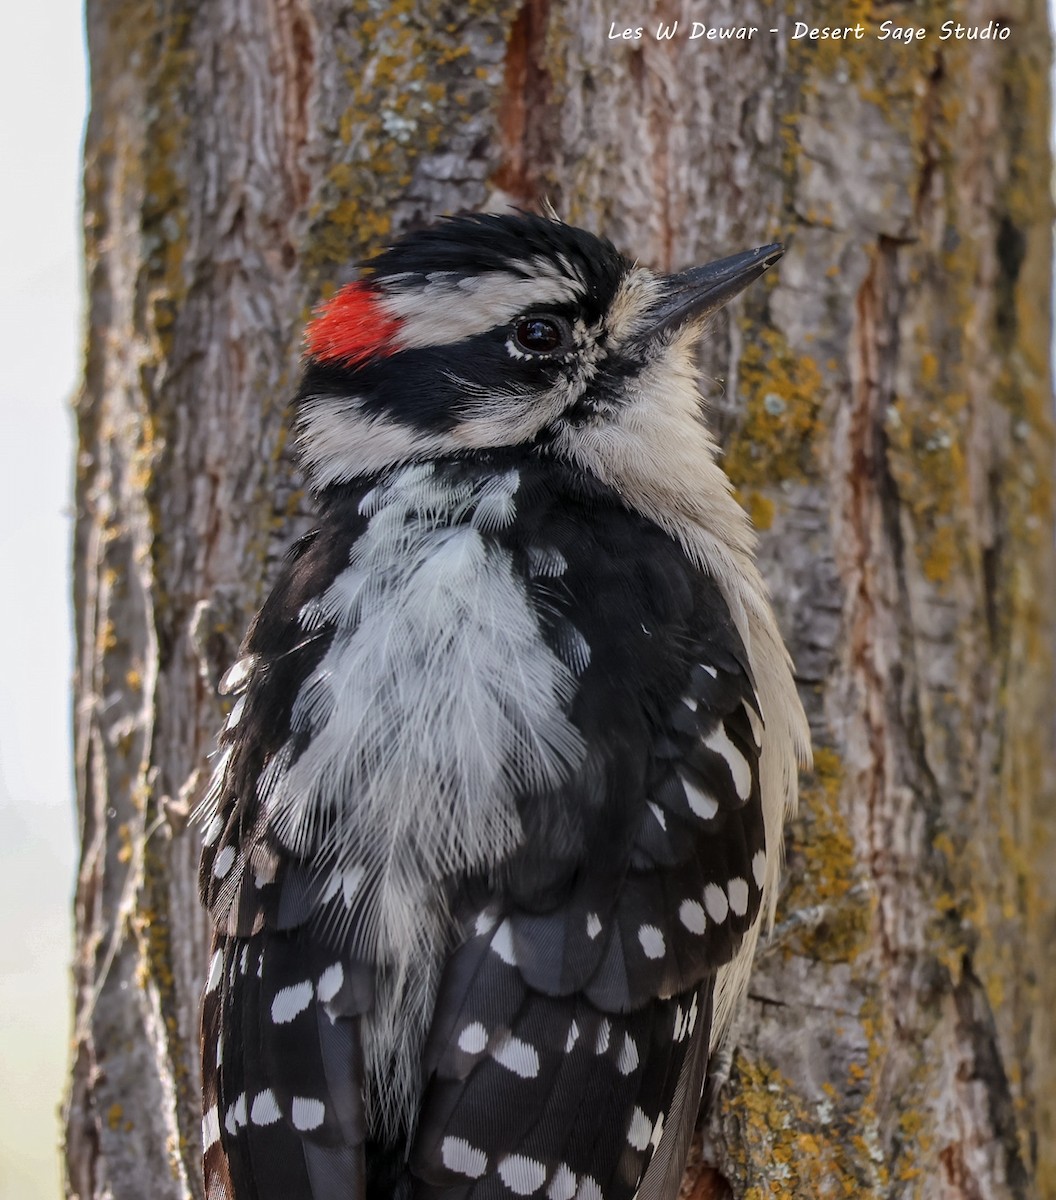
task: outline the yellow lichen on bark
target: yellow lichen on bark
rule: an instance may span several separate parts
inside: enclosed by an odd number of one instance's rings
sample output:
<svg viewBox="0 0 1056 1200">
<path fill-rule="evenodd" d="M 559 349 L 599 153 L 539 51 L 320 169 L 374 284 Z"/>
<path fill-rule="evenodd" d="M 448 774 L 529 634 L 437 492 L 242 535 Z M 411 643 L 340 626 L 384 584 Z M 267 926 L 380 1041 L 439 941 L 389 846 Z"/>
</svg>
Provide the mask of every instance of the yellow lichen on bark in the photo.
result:
<svg viewBox="0 0 1056 1200">
<path fill-rule="evenodd" d="M 822 962 L 853 962 L 871 935 L 872 902 L 865 886 L 856 846 L 839 804 L 844 772 L 838 754 L 830 747 L 814 746 L 814 768 L 801 785 L 801 811 L 787 830 L 793 884 L 782 900 L 778 920 L 779 925 L 794 914 L 809 914 L 809 921 L 792 927 L 782 945 L 785 949 Z"/>
<path fill-rule="evenodd" d="M 765 327 L 750 332 L 739 365 L 739 390 L 743 403 L 743 414 L 724 451 L 723 466 L 758 529 L 769 529 L 781 484 L 803 481 L 817 476 L 819 465 L 818 455 L 824 431 L 821 418 L 825 395 L 820 369 L 812 355 L 794 353 L 776 329 Z"/>
</svg>

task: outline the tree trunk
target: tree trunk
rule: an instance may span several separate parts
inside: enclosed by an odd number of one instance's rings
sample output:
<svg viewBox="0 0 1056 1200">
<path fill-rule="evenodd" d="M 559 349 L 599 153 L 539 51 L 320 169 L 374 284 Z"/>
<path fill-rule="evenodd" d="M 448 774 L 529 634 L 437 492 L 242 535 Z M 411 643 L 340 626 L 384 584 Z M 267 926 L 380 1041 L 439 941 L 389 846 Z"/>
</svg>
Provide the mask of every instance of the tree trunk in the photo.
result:
<svg viewBox="0 0 1056 1200">
<path fill-rule="evenodd" d="M 88 0 L 93 102 L 85 153 L 89 326 L 77 470 L 76 597 L 78 645 L 76 731 L 82 858 L 77 896 L 77 1027 L 66 1148 L 69 1195 L 129 1200 L 201 1197 L 196 1027 L 206 934 L 194 887 L 199 834 L 186 820 L 202 791 L 221 710 L 215 689 L 286 545 L 309 519 L 286 441 L 302 323 L 311 305 L 384 240 L 440 212 L 551 200 L 566 219 L 606 233 L 628 254 L 669 270 L 778 238 L 789 247 L 782 264 L 714 326 L 702 349 L 706 389 L 731 478 L 761 531 L 762 556 L 813 726 L 817 764 L 789 833 L 789 869 L 773 942 L 762 953 L 738 1026 L 729 1082 L 693 1153 L 686 1185 L 694 1197 L 913 1197 L 969 1200 L 1056 1197 L 1056 1057 L 1052 1013 L 1056 924 L 1053 623 L 1054 569 L 1049 354 L 1049 38 L 1044 7 L 1024 0 L 913 6 L 923 40 L 880 40 L 878 22 L 903 10 L 856 5 L 866 37 L 845 42 L 792 40 L 795 17 L 727 0 L 707 6 L 707 26 L 759 26 L 750 41 L 688 39 L 700 6 L 677 0 L 626 10 L 642 37 L 610 38 L 612 15 L 583 0 L 456 4 L 429 0 Z M 946 16 L 967 25 L 1006 24 L 1007 40 L 939 40 Z"/>
</svg>

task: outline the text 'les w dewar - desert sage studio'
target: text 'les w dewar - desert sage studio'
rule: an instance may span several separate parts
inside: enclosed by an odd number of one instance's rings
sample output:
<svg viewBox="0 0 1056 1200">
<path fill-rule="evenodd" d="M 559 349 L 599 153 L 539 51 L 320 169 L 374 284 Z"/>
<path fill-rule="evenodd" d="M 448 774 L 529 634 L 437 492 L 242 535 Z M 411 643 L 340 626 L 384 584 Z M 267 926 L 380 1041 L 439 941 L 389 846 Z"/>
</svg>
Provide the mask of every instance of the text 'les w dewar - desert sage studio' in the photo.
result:
<svg viewBox="0 0 1056 1200">
<path fill-rule="evenodd" d="M 926 40 L 930 31 L 926 26 L 898 24 L 886 19 L 871 31 L 863 22 L 842 26 L 813 26 L 803 21 L 795 21 L 787 39 L 793 42 L 844 41 L 861 41 L 870 36 L 875 40 L 903 44 Z M 658 41 L 682 40 L 715 42 L 750 41 L 760 34 L 781 36 L 785 31 L 779 26 L 764 31 L 754 25 L 711 26 L 695 21 L 681 27 L 679 21 L 668 23 L 660 22 L 651 36 Z M 937 32 L 939 41 L 1006 41 L 1012 33 L 1010 23 L 992 19 L 984 25 L 964 25 L 948 19 L 940 25 Z M 609 40 L 638 41 L 649 36 L 644 26 L 632 26 L 612 21 L 607 35 Z"/>
</svg>

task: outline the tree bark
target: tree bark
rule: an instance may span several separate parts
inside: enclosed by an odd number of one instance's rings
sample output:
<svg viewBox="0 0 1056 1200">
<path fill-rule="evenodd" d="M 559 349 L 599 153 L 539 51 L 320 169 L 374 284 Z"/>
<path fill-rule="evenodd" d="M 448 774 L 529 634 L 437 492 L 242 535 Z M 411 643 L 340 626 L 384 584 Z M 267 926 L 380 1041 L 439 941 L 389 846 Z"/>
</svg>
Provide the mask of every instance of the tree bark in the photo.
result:
<svg viewBox="0 0 1056 1200">
<path fill-rule="evenodd" d="M 1055 875 L 1053 597 L 1056 593 L 1050 367 L 1049 37 L 1043 5 L 1022 0 L 917 6 L 898 22 L 929 30 L 909 45 L 878 40 L 878 22 L 903 10 L 852 6 L 868 32 L 861 42 L 792 41 L 794 15 L 724 0 L 708 6 L 707 26 L 758 26 L 752 40 L 724 43 L 686 36 L 702 14 L 689 0 L 655 0 L 626 15 L 641 39 L 609 38 L 613 15 L 593 2 L 408 0 L 88 0 L 93 100 L 84 153 L 90 322 L 79 416 L 75 590 L 78 654 L 75 727 L 82 857 L 77 894 L 76 1041 L 67 1112 L 67 1194 L 120 1200 L 201 1198 L 196 1018 L 207 934 L 196 900 L 197 831 L 186 820 L 201 795 L 222 710 L 215 689 L 287 543 L 310 521 L 286 440 L 302 323 L 311 306 L 384 240 L 442 212 L 551 200 L 565 219 L 608 234 L 627 253 L 669 270 L 778 238 L 789 248 L 780 266 L 714 325 L 701 351 L 706 393 L 729 473 L 761 532 L 761 553 L 813 726 L 817 764 L 789 833 L 788 874 L 773 941 L 762 954 L 737 1029 L 729 1082 L 693 1150 L 685 1191 L 697 1199 L 854 1196 L 994 1200 L 1056 1196 Z M 996 17 L 1011 29 L 1007 40 L 939 40 L 946 18 L 981 27 Z M 835 24 L 846 14 L 825 3 L 808 19 Z"/>
</svg>

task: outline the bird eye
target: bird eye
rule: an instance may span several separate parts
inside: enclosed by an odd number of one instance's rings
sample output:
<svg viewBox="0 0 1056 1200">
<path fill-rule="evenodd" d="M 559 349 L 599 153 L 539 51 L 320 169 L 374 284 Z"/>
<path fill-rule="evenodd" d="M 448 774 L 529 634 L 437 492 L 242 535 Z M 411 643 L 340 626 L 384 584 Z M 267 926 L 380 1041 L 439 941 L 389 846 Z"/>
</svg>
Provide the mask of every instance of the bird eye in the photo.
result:
<svg viewBox="0 0 1056 1200">
<path fill-rule="evenodd" d="M 547 315 L 533 315 L 525 318 L 518 322 L 515 328 L 514 335 L 517 347 L 535 354 L 549 354 L 561 349 L 569 340 L 567 323 L 560 318 Z"/>
</svg>

